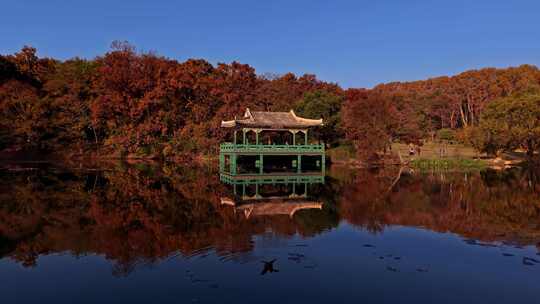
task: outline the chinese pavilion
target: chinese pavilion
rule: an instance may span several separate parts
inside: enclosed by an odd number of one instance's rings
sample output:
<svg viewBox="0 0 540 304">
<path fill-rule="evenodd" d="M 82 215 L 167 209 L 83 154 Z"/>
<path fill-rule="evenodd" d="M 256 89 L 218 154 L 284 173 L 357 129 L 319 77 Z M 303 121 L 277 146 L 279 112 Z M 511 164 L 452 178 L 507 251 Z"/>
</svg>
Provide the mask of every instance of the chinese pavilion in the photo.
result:
<svg viewBox="0 0 540 304">
<path fill-rule="evenodd" d="M 325 169 L 325 148 L 323 143 L 308 137 L 308 129 L 324 125 L 322 119 L 310 119 L 299 117 L 292 110 L 288 112 L 264 112 L 252 111 L 248 108 L 242 118 L 228 121 L 222 121 L 221 127 L 230 129 L 230 141 L 220 144 L 220 174 L 228 179 L 243 176 L 264 175 L 274 179 L 278 176 L 290 178 L 295 175 L 324 175 Z"/>
</svg>

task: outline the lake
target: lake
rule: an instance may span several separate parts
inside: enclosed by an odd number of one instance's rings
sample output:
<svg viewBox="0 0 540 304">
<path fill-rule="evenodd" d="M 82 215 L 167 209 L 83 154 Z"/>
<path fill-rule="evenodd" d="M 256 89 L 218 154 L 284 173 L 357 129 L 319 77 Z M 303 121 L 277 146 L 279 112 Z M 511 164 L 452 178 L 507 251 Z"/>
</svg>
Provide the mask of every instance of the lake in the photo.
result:
<svg viewBox="0 0 540 304">
<path fill-rule="evenodd" d="M 345 167 L 330 167 L 326 176 L 309 175 L 296 179 L 271 177 L 231 180 L 221 178 L 215 165 L 202 167 L 165 164 L 80 164 L 0 164 L 0 293 L 4 303 L 398 303 L 538 303 L 540 296 L 540 208 L 538 174 L 519 168 L 504 171 L 460 172 L 415 172 L 395 167 L 376 170 L 352 170 Z"/>
</svg>

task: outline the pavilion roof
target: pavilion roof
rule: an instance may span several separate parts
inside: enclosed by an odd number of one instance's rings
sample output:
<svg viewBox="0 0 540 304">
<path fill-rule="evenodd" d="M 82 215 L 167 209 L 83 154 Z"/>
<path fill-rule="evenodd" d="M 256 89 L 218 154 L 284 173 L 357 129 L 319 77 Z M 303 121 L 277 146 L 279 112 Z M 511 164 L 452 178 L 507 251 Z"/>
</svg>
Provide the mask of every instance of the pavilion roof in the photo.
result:
<svg viewBox="0 0 540 304">
<path fill-rule="evenodd" d="M 251 111 L 247 108 L 244 115 L 241 119 L 236 119 L 228 121 L 222 121 L 221 126 L 226 128 L 243 127 L 260 128 L 283 129 L 299 129 L 324 125 L 322 119 L 310 119 L 299 117 L 291 110 L 288 112 L 273 112 Z"/>
<path fill-rule="evenodd" d="M 221 198 L 221 204 L 225 204 L 235 206 L 236 211 L 243 211 L 246 218 L 253 216 L 276 215 L 288 215 L 292 218 L 297 211 L 307 209 L 322 209 L 323 204 L 320 202 L 304 200 L 298 200 L 294 201 L 282 199 L 269 199 L 265 202 L 243 203 L 239 205 L 233 199 L 227 198 Z"/>
</svg>

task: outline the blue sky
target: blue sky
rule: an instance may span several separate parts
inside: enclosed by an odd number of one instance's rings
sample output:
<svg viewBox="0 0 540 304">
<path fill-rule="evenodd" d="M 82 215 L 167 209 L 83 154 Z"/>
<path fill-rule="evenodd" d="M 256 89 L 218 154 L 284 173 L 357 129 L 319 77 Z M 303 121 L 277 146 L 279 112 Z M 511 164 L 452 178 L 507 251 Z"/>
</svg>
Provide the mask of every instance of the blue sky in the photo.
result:
<svg viewBox="0 0 540 304">
<path fill-rule="evenodd" d="M 324 80 L 336 82 L 345 87 L 369 87 L 382 82 L 422 79 L 433 76 L 454 74 L 472 68 L 513 66 L 526 63 L 540 65 L 540 1 L 502 0 L 458 0 L 440 1 L 434 0 L 324 1 L 312 0 L 190 1 L 155 0 L 151 1 L 77 0 L 64 1 L 52 0 L 3 0 L 0 9 L 0 54 L 13 53 L 26 44 L 37 48 L 39 55 L 64 59 L 76 56 L 91 58 L 108 51 L 112 40 L 127 40 L 142 51 L 155 51 L 161 55 L 182 60 L 189 58 L 203 58 L 213 63 L 237 61 L 254 66 L 259 74 L 293 72 L 297 74 L 312 73 Z"/>
</svg>

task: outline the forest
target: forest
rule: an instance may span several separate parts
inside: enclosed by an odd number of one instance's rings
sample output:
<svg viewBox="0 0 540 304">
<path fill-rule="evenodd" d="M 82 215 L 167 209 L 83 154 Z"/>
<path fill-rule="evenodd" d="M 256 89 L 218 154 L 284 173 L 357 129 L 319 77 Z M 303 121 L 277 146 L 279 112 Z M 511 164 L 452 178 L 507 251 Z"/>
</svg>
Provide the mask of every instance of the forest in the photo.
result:
<svg viewBox="0 0 540 304">
<path fill-rule="evenodd" d="M 418 81 L 381 84 L 371 89 L 341 88 L 338 84 L 321 81 L 314 75 L 297 76 L 292 73 L 281 75 L 258 75 L 253 67 L 239 62 L 212 64 L 202 59 L 191 59 L 181 62 L 149 52 L 138 52 L 130 43 L 117 41 L 112 44 L 110 51 L 93 59 L 74 58 L 66 60 L 38 57 L 36 49 L 25 45 L 17 54 L 0 55 L 0 157 L 37 153 L 68 158 L 85 157 L 180 159 L 214 153 L 227 134 L 220 127 L 221 120 L 241 115 L 246 108 L 268 111 L 286 111 L 293 109 L 300 115 L 311 118 L 323 118 L 326 123 L 316 134 L 330 147 L 346 144 L 355 146 L 359 157 L 372 157 L 388 150 L 392 142 L 420 144 L 426 140 L 450 134 L 454 138 L 489 154 L 518 149 L 526 150 L 531 157 L 540 150 L 540 71 L 536 66 L 526 65 L 501 69 L 491 68 L 467 71 L 454 76 L 445 76 Z"/>
</svg>

